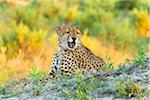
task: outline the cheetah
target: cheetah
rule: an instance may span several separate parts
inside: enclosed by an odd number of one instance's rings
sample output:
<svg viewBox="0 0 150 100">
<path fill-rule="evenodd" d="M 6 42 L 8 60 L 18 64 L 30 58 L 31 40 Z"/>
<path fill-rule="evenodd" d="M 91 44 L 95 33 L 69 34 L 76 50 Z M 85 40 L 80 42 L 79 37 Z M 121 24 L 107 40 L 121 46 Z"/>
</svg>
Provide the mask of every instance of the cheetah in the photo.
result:
<svg viewBox="0 0 150 100">
<path fill-rule="evenodd" d="M 88 48 L 83 45 L 80 38 L 81 38 L 81 33 L 79 27 L 75 26 L 71 26 L 64 25 L 56 27 L 56 32 L 58 36 L 58 48 L 53 57 L 50 69 L 49 75 L 53 77 L 53 78 L 58 76 L 59 74 L 64 76 L 70 76 L 74 74 L 77 69 L 81 70 L 82 74 L 83 73 L 93 72 L 99 70 L 103 65 L 104 67 L 105 63 L 102 58 L 99 57 L 93 54 Z"/>
</svg>

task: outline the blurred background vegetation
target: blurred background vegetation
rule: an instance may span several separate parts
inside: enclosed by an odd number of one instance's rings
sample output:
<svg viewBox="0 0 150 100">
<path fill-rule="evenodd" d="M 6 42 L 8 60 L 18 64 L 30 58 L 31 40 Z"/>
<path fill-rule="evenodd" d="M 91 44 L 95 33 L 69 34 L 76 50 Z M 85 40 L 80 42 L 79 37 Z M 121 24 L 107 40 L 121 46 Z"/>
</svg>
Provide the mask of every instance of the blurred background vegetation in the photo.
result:
<svg viewBox="0 0 150 100">
<path fill-rule="evenodd" d="M 131 59 L 141 47 L 147 52 L 148 52 L 150 33 L 150 17 L 149 13 L 150 9 L 150 0 L 0 0 L 0 85 L 10 80 L 18 80 L 27 76 L 33 67 L 36 67 L 38 71 L 43 71 L 48 72 L 50 64 L 50 62 L 57 47 L 57 36 L 55 30 L 55 26 L 64 24 L 73 25 L 78 25 L 83 33 L 82 41 L 91 51 L 100 56 L 104 58 L 110 57 L 112 62 L 117 66 L 121 63 L 124 63 L 125 59 Z"/>
</svg>

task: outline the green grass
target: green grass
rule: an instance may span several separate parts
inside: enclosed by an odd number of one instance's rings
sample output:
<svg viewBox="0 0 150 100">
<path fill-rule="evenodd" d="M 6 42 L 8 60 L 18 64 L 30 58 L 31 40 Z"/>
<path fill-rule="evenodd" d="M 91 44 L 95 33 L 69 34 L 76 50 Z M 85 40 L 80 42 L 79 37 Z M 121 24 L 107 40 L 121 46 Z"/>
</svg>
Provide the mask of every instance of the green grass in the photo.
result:
<svg viewBox="0 0 150 100">
<path fill-rule="evenodd" d="M 42 94 L 44 90 L 43 89 L 44 85 L 45 84 L 39 81 L 36 82 L 36 83 L 32 85 L 32 87 L 33 95 L 37 96 L 42 95 Z"/>
<path fill-rule="evenodd" d="M 43 92 L 44 83 L 41 81 L 40 82 L 41 79 L 46 77 L 48 75 L 44 72 L 41 72 L 37 73 L 36 67 L 33 67 L 30 73 L 29 72 L 29 76 L 28 76 L 31 82 L 32 81 L 33 82 L 32 87 L 33 95 L 34 95 L 38 96 L 42 94 Z"/>
<path fill-rule="evenodd" d="M 116 81 L 115 87 L 116 85 L 116 89 L 115 93 L 117 97 L 125 96 L 130 97 L 138 96 L 142 95 L 142 92 L 143 90 L 141 86 L 141 83 L 135 83 L 132 79 L 128 79 L 124 82 L 119 81 L 117 83 Z"/>
<path fill-rule="evenodd" d="M 39 80 L 47 76 L 46 72 L 39 72 L 38 74 L 36 67 L 32 67 L 32 69 L 28 76 L 30 78 L 28 79 L 35 80 Z"/>
<path fill-rule="evenodd" d="M 133 64 L 138 65 L 142 65 L 142 67 L 145 63 L 145 58 L 144 60 L 145 56 L 145 53 L 143 49 L 139 49 L 141 50 L 138 50 L 138 52 L 133 61 Z"/>
<path fill-rule="evenodd" d="M 106 64 L 104 64 L 106 65 L 102 67 L 101 70 L 107 72 L 112 71 L 115 67 L 113 63 L 111 62 L 111 58 L 108 56 L 106 56 L 106 58 L 104 60 Z"/>
<path fill-rule="evenodd" d="M 139 83 L 137 83 L 133 80 L 129 78 L 130 79 L 125 79 L 122 81 L 118 81 L 115 83 L 115 87 L 116 87 L 114 91 L 117 98 L 118 97 L 126 97 L 130 98 L 135 97 L 140 97 L 138 98 L 145 96 L 143 95 L 148 95 L 147 92 L 147 90 L 142 88 L 140 81 Z"/>
<path fill-rule="evenodd" d="M 74 87 L 75 85 L 75 89 L 76 90 L 72 91 L 68 89 L 63 89 L 63 92 L 73 99 L 76 100 L 74 99 L 84 100 L 87 99 L 85 100 L 92 98 L 90 95 L 90 91 L 94 89 L 94 87 L 93 83 L 95 79 L 96 78 L 92 77 L 87 81 L 86 81 L 84 77 L 83 79 L 83 76 L 80 71 L 76 73 L 75 78 Z"/>
<path fill-rule="evenodd" d="M 6 94 L 6 88 L 2 87 L 0 87 L 0 94 Z"/>
</svg>

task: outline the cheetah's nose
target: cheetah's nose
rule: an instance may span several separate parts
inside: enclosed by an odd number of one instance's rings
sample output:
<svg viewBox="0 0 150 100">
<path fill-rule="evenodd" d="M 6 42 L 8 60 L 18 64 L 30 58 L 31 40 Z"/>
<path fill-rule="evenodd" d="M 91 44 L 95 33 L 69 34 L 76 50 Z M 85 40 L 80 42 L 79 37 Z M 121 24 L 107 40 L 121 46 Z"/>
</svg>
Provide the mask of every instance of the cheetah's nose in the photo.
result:
<svg viewBox="0 0 150 100">
<path fill-rule="evenodd" d="M 77 39 L 73 37 L 72 38 L 74 42 L 75 40 Z"/>
</svg>

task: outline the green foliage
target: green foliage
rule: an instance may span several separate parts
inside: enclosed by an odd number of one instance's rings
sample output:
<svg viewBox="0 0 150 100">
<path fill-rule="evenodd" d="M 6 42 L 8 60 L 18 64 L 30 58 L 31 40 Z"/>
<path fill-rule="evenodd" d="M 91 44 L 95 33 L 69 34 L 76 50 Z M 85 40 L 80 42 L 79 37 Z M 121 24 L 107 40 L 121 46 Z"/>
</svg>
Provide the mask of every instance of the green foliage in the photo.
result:
<svg viewBox="0 0 150 100">
<path fill-rule="evenodd" d="M 33 67 L 31 71 L 32 72 L 30 72 L 28 77 L 32 80 L 40 80 L 42 78 L 46 77 L 47 74 L 45 72 L 41 72 L 37 73 L 36 67 Z"/>
<path fill-rule="evenodd" d="M 8 7 L 9 6 L 5 3 L 0 3 L 0 9 L 4 9 Z"/>
<path fill-rule="evenodd" d="M 6 26 L 5 24 L 1 24 L 0 27 L 1 28 L 3 29 L 0 32 L 0 36 L 1 34 L 0 40 L 2 40 L 0 44 L 1 46 L 5 46 L 7 49 L 6 54 L 7 52 L 8 58 L 12 58 L 12 57 L 16 56 L 16 55 L 19 51 L 21 49 L 24 51 L 22 52 L 31 53 L 37 53 L 43 45 L 43 44 L 45 41 L 46 36 L 46 32 L 42 30 L 37 30 L 39 31 L 35 30 L 29 30 L 29 28 L 25 25 L 21 23 L 20 22 L 17 26 L 16 23 L 13 23 L 13 25 L 10 25 Z M 12 27 L 13 29 L 9 28 Z"/>
<path fill-rule="evenodd" d="M 145 64 L 145 60 L 144 57 L 145 59 L 145 54 L 143 49 L 139 49 L 141 50 L 138 50 L 138 53 L 135 57 L 133 61 L 133 64 L 138 65 L 144 65 Z"/>
<path fill-rule="evenodd" d="M 127 72 L 125 64 L 120 64 L 118 70 L 118 72 L 122 73 L 126 73 Z"/>
<path fill-rule="evenodd" d="M 30 8 L 31 9 L 27 8 L 20 8 L 16 10 L 16 22 L 20 23 L 21 22 L 22 22 L 27 25 L 31 28 L 34 28 L 31 26 L 36 26 L 34 25 L 38 24 L 36 20 L 38 20 L 38 18 L 40 17 L 36 16 L 36 11 L 35 10 Z"/>
<path fill-rule="evenodd" d="M 95 79 L 96 78 L 92 77 L 87 81 L 84 79 L 80 71 L 79 70 L 76 74 L 75 79 L 76 77 L 75 83 L 74 81 L 74 86 L 76 86 L 74 91 L 69 90 L 67 89 L 63 89 L 63 92 L 73 99 L 75 100 L 76 99 L 83 100 L 91 98 L 90 95 L 90 91 L 94 89 L 94 87 L 93 83 Z"/>
<path fill-rule="evenodd" d="M 125 96 L 130 97 L 137 96 L 141 96 L 143 92 L 142 86 L 141 88 L 140 84 L 141 85 L 140 83 L 136 83 L 131 79 L 127 79 L 126 82 L 122 82 L 120 81 L 116 82 L 115 87 L 116 85 L 116 89 L 115 92 L 117 97 Z"/>
<path fill-rule="evenodd" d="M 5 88 L 1 86 L 0 87 L 0 94 L 6 94 L 6 88 Z"/>
<path fill-rule="evenodd" d="M 37 82 L 32 86 L 33 94 L 34 95 L 38 96 L 41 95 L 43 93 L 43 89 L 44 85 L 42 82 Z"/>
<path fill-rule="evenodd" d="M 37 73 L 37 71 L 36 67 L 32 67 L 31 73 L 30 71 L 28 78 L 29 76 L 29 79 L 34 83 L 32 85 L 33 95 L 36 95 L 37 96 L 42 94 L 43 93 L 43 89 L 44 83 L 39 80 L 45 77 L 46 77 L 47 74 L 45 72 L 41 72 Z"/>
<path fill-rule="evenodd" d="M 28 6 L 22 7 L 12 8 L 8 6 L 9 7 L 3 7 L 3 9 L 2 18 L 0 18 L 0 22 L 2 21 L 5 23 L 11 23 L 16 20 L 16 23 L 22 23 L 26 25 L 31 29 L 44 29 L 49 30 L 54 29 L 55 26 L 59 24 L 65 24 L 63 23 L 71 24 L 75 24 L 79 26 L 80 26 L 81 30 L 89 29 L 89 34 L 95 36 L 100 36 L 104 43 L 108 44 L 112 43 L 116 45 L 117 45 L 117 47 L 122 49 L 127 48 L 125 49 L 132 48 L 136 48 L 145 46 L 145 42 L 140 38 L 139 38 L 136 25 L 134 25 L 134 23 L 138 23 L 137 16 L 132 16 L 134 15 L 132 11 L 134 9 L 148 11 L 149 6 L 147 1 L 134 0 L 128 1 L 113 0 L 108 2 L 109 1 L 101 0 L 81 0 L 77 2 L 73 1 L 45 0 L 31 0 L 31 1 Z M 127 11 L 122 11 L 127 8 Z M 8 17 L 8 12 L 11 16 Z M 2 3 L 0 3 L 1 5 L 5 5 Z M 142 43 L 144 45 L 138 45 Z M 133 24 L 133 20 L 134 18 L 134 22 Z M 1 8 L 0 11 L 1 13 Z"/>
<path fill-rule="evenodd" d="M 149 9 L 149 4 L 145 4 L 149 2 L 145 1 L 135 0 L 117 0 L 119 1 L 115 2 L 115 8 L 118 10 L 131 10 L 135 8 L 140 9 Z"/>
<path fill-rule="evenodd" d="M 116 9 L 121 10 L 131 10 L 135 7 L 138 0 L 128 0 L 130 1 L 125 0 L 127 1 L 123 0 L 121 1 L 117 1 L 115 4 Z"/>
<path fill-rule="evenodd" d="M 115 67 L 113 63 L 111 63 L 111 58 L 108 56 L 106 56 L 105 60 L 104 58 L 105 64 L 106 65 L 102 67 L 101 70 L 104 71 L 112 71 Z"/>
<path fill-rule="evenodd" d="M 99 1 L 93 0 L 96 2 L 94 2 L 90 0 L 85 1 L 87 2 L 83 1 L 80 1 L 79 12 L 79 14 L 78 12 L 75 18 L 75 22 L 74 20 L 73 23 L 78 24 L 81 28 L 82 30 L 88 28 L 90 36 L 91 35 L 96 35 L 96 36 L 103 33 L 103 30 L 100 29 L 104 28 L 102 26 L 103 23 L 103 25 L 110 21 L 110 18 L 113 17 L 113 14 L 109 12 L 113 9 L 110 7 L 112 7 L 110 3 L 107 2 L 107 3 L 103 1 Z M 98 13 L 99 12 L 101 13 Z"/>
</svg>

